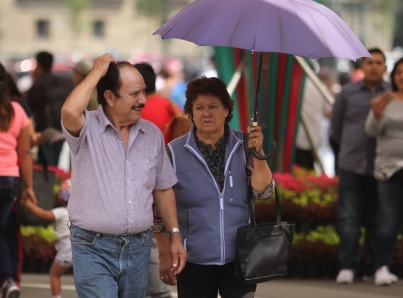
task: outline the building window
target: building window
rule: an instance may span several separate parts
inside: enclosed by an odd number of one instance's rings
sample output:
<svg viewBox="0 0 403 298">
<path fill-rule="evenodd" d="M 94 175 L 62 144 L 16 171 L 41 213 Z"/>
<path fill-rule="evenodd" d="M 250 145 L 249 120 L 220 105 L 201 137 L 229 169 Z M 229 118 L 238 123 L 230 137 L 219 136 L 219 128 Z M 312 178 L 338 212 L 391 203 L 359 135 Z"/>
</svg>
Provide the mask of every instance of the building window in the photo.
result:
<svg viewBox="0 0 403 298">
<path fill-rule="evenodd" d="M 94 21 L 93 26 L 93 36 L 96 37 L 104 37 L 105 31 L 104 33 L 105 27 L 105 25 L 103 21 Z"/>
<path fill-rule="evenodd" d="M 37 37 L 42 38 L 48 38 L 49 36 L 49 21 L 47 20 L 38 20 L 36 23 L 36 29 Z"/>
</svg>

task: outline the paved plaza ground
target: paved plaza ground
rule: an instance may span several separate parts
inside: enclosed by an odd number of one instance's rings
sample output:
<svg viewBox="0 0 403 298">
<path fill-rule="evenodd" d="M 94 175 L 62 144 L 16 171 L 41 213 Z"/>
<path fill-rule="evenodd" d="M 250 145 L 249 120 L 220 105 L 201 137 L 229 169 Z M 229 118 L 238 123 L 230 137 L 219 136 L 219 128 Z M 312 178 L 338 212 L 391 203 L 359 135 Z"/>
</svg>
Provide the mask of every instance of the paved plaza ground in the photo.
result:
<svg viewBox="0 0 403 298">
<path fill-rule="evenodd" d="M 361 281 L 357 281 L 352 285 L 338 285 L 332 280 L 302 280 L 278 279 L 263 284 L 259 284 L 255 298 L 348 298 L 382 298 L 403 297 L 403 280 L 390 287 L 377 287 L 370 283 L 365 283 Z M 51 297 L 48 280 L 48 276 L 43 274 L 23 274 L 22 279 L 22 289 L 21 298 L 42 298 Z M 77 298 L 72 275 L 62 277 L 63 290 L 62 294 L 63 298 Z M 177 297 L 175 288 L 173 286 L 172 291 L 172 298 Z"/>
</svg>

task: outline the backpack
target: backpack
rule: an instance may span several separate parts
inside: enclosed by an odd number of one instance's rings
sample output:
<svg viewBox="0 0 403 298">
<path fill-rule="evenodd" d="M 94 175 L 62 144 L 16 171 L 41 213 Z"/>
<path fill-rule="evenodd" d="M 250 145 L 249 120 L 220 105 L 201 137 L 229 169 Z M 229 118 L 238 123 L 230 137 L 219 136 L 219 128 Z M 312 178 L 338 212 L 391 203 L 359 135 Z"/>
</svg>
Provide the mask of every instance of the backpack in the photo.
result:
<svg viewBox="0 0 403 298">
<path fill-rule="evenodd" d="M 189 115 L 187 114 L 182 113 L 176 105 L 172 100 L 169 100 L 170 105 L 174 113 L 174 115 L 171 120 L 165 127 L 163 133 L 164 137 L 171 127 L 172 127 L 172 133 L 171 140 L 175 139 L 184 135 L 188 133 L 190 130 L 193 124 L 191 120 L 189 119 Z"/>
</svg>

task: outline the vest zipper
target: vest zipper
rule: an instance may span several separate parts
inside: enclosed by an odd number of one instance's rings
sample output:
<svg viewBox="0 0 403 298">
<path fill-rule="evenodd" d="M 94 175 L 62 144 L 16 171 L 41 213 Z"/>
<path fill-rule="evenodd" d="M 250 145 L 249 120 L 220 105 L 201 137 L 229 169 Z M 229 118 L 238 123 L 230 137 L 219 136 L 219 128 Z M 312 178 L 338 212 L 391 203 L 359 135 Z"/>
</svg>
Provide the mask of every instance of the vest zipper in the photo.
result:
<svg viewBox="0 0 403 298">
<path fill-rule="evenodd" d="M 199 160 L 201 162 L 205 165 L 206 168 L 213 180 L 220 197 L 219 196 L 220 202 L 220 228 L 221 250 L 221 264 L 224 265 L 225 259 L 225 248 L 224 225 L 224 207 L 223 196 L 224 194 L 227 177 L 225 174 L 228 169 L 228 164 L 229 164 L 231 160 L 233 155 L 238 148 L 242 141 L 238 141 L 235 145 L 228 157 L 227 163 L 224 170 L 224 183 L 222 192 L 220 192 L 220 191 L 214 178 L 214 177 L 209 169 L 207 164 L 202 157 L 200 157 L 198 153 L 190 146 L 186 144 L 185 147 L 193 153 Z M 232 175 L 230 179 L 231 179 L 230 183 L 232 183 L 232 177 Z"/>
<path fill-rule="evenodd" d="M 187 250 L 186 243 L 187 243 L 187 239 L 189 234 L 190 225 L 189 224 L 190 210 L 191 212 L 190 208 L 188 211 L 187 220 L 187 229 L 186 238 L 184 240 L 184 249 Z"/>
</svg>

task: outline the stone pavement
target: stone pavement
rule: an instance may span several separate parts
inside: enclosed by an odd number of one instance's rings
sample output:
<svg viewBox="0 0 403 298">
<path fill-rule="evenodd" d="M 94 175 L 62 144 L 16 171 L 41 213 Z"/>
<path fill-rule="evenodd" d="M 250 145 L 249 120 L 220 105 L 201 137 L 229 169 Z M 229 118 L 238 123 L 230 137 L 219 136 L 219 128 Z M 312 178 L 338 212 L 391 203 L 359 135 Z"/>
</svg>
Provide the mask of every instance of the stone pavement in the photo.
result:
<svg viewBox="0 0 403 298">
<path fill-rule="evenodd" d="M 266 283 L 260 284 L 258 286 L 255 298 L 386 298 L 403 297 L 403 281 L 401 280 L 390 287 L 377 287 L 370 283 L 365 283 L 361 281 L 357 281 L 352 285 L 338 285 L 332 280 L 304 280 L 278 279 Z M 48 276 L 44 274 L 23 274 L 21 286 L 21 298 L 42 298 L 51 297 L 50 293 L 49 280 Z M 62 277 L 62 294 L 63 298 L 77 298 L 72 275 L 67 275 Z M 173 286 L 172 291 L 172 297 L 177 298 L 176 290 Z"/>
</svg>

